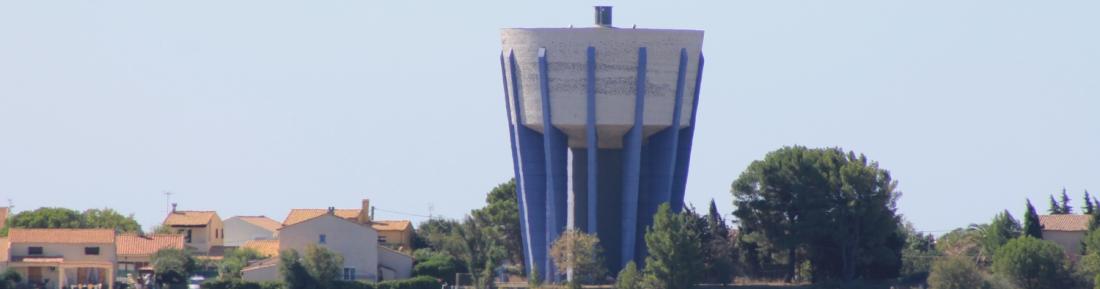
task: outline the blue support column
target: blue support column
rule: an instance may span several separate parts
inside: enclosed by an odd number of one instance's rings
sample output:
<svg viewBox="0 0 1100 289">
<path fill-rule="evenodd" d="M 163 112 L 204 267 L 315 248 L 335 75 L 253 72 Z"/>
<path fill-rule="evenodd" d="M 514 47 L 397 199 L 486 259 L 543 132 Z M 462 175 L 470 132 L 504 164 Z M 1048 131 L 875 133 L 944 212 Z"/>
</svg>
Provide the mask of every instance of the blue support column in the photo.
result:
<svg viewBox="0 0 1100 289">
<path fill-rule="evenodd" d="M 643 128 L 644 120 L 643 115 L 646 90 L 646 48 L 641 46 L 638 50 L 638 63 L 636 81 L 636 93 L 634 117 L 634 125 L 626 134 L 623 141 L 623 154 L 624 163 L 623 167 L 622 218 L 622 226 L 621 267 L 627 263 L 634 260 L 634 255 L 637 238 L 639 190 L 641 169 L 641 149 L 643 138 Z"/>
<path fill-rule="evenodd" d="M 566 203 L 567 193 L 567 168 L 568 164 L 567 155 L 567 137 L 553 125 L 548 74 L 549 70 L 545 48 L 540 48 L 538 55 L 539 76 L 542 107 L 546 179 L 546 245 L 552 244 L 564 229 L 568 212 Z M 546 258 L 546 279 L 557 281 L 559 278 L 557 273 L 559 269 L 554 267 L 551 258 Z"/>
<path fill-rule="evenodd" d="M 513 120 L 513 103 L 510 98 L 514 98 L 519 96 L 509 93 L 508 76 L 508 71 L 506 67 L 504 54 L 502 50 L 500 58 L 502 77 L 508 123 L 511 151 L 516 187 L 516 196 L 517 200 L 523 200 L 523 181 L 518 160 L 517 145 L 516 126 Z M 529 241 L 522 236 L 529 236 L 523 216 L 525 216 L 523 202 L 519 202 L 519 214 L 521 217 L 520 223 L 521 237 L 521 247 L 527 261 L 530 259 L 529 246 Z M 524 268 L 531 268 L 528 264 L 524 264 Z"/>
<path fill-rule="evenodd" d="M 515 53 L 509 52 L 509 73 L 511 81 L 511 106 L 515 115 L 514 134 L 517 156 L 514 160 L 514 166 L 518 168 L 517 183 L 518 200 L 525 247 L 525 258 L 528 271 L 538 269 L 543 276 L 546 271 L 547 251 L 548 245 L 545 241 L 546 228 L 544 222 L 540 222 L 546 213 L 546 183 L 545 156 L 543 146 L 543 136 L 524 125 L 524 118 L 521 110 L 523 97 L 520 88 L 522 84 L 518 77 Z"/>
<path fill-rule="evenodd" d="M 686 183 L 690 161 L 691 150 L 693 137 L 696 126 L 698 108 L 700 99 L 700 92 L 704 63 L 704 58 L 701 52 L 698 61 L 696 79 L 694 85 L 694 89 L 692 103 L 691 117 L 689 126 L 680 134 L 677 159 L 672 201 L 672 209 L 678 211 L 683 209 L 686 189 Z"/>
<path fill-rule="evenodd" d="M 596 78 L 595 74 L 596 66 L 596 52 L 595 47 L 590 46 L 587 50 L 587 108 L 586 131 L 587 159 L 587 211 L 587 232 L 591 234 L 596 234 L 598 229 L 597 215 L 598 211 L 598 141 L 598 136 L 596 128 L 596 109 L 595 94 Z"/>
</svg>

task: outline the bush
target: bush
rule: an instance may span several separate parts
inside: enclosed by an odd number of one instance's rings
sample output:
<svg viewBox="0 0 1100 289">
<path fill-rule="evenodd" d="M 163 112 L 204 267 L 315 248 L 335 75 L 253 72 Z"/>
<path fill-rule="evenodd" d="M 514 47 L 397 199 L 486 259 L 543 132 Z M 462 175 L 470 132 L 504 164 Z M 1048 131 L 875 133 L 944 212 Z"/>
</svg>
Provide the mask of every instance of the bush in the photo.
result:
<svg viewBox="0 0 1100 289">
<path fill-rule="evenodd" d="M 636 264 L 631 260 L 619 273 L 616 282 L 616 289 L 641 289 L 642 277 L 639 272 L 636 268 Z"/>
<path fill-rule="evenodd" d="M 208 279 L 205 283 L 204 281 L 202 288 L 207 289 L 284 289 L 285 287 L 282 282 L 258 282 L 246 281 L 238 279 Z"/>
<path fill-rule="evenodd" d="M 984 283 L 983 278 L 979 269 L 972 261 L 959 257 L 952 257 L 935 262 L 932 266 L 928 279 L 929 286 L 933 289 L 969 289 L 982 287 Z"/>
<path fill-rule="evenodd" d="M 461 264 L 451 255 L 440 252 L 435 252 L 428 249 L 420 249 L 415 252 L 417 263 L 413 269 L 413 276 L 430 276 L 437 279 L 448 280 L 455 278 L 455 274 L 460 272 Z"/>
<path fill-rule="evenodd" d="M 411 279 L 395 280 L 391 280 L 374 283 L 370 283 L 357 281 L 332 281 L 332 288 L 337 289 L 436 289 L 441 287 L 441 284 L 434 278 L 427 276 L 419 276 Z M 257 282 L 245 281 L 237 279 L 228 279 L 226 280 L 211 280 L 203 283 L 203 289 L 285 289 L 284 282 Z"/>
<path fill-rule="evenodd" d="M 1071 285 L 1071 276 L 1065 266 L 1066 261 L 1061 247 L 1051 242 L 1028 237 L 1011 240 L 999 249 L 994 256 L 993 269 L 994 273 L 1010 280 L 1017 285 L 1023 288 L 1034 289 L 1052 289 L 1065 288 Z"/>
</svg>

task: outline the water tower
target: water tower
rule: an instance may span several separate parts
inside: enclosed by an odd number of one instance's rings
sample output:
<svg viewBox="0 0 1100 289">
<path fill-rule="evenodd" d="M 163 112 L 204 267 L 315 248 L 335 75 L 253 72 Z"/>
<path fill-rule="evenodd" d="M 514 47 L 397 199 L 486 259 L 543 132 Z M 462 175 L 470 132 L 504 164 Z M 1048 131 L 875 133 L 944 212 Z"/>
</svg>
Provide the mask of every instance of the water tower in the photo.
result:
<svg viewBox="0 0 1100 289">
<path fill-rule="evenodd" d="M 701 51 L 704 31 L 615 27 L 611 26 L 611 7 L 596 7 L 596 27 L 578 28 L 509 28 L 501 30 L 502 48 L 501 62 L 520 212 L 521 226 L 527 269 L 538 268 L 541 277 L 556 280 L 557 270 L 548 256 L 550 244 L 567 228 L 593 233 L 600 237 L 610 272 L 615 272 L 629 261 L 640 262 L 646 253 L 643 235 L 659 205 L 668 202 L 676 213 L 682 209 L 698 104 L 703 58 Z"/>
</svg>

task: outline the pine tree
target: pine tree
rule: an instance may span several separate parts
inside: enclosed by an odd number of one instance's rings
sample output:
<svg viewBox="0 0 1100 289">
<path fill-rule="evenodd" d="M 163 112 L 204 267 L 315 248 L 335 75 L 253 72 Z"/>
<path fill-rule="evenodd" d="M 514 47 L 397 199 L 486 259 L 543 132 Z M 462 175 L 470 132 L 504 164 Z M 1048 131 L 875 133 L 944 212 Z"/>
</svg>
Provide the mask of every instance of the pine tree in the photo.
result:
<svg viewBox="0 0 1100 289">
<path fill-rule="evenodd" d="M 687 215 L 672 213 L 668 203 L 663 203 L 658 209 L 653 221 L 653 225 L 647 229 L 644 238 L 650 254 L 645 258 L 645 278 L 654 281 L 661 287 L 667 289 L 691 289 L 698 282 L 704 266 L 701 254 L 702 248 L 698 232 L 692 232 Z"/>
<path fill-rule="evenodd" d="M 1089 214 L 1089 215 L 1093 214 L 1094 209 L 1094 205 L 1092 201 L 1092 199 L 1087 190 L 1085 190 L 1084 195 L 1084 214 Z"/>
<path fill-rule="evenodd" d="M 1063 188 L 1061 199 L 1061 213 L 1064 214 L 1072 214 L 1073 212 L 1072 208 L 1069 204 L 1070 199 L 1067 194 L 1065 188 Z"/>
<path fill-rule="evenodd" d="M 1056 200 L 1053 195 L 1050 195 L 1050 202 L 1048 212 L 1050 215 L 1054 215 L 1063 214 L 1061 205 Z"/>
<path fill-rule="evenodd" d="M 1039 218 L 1034 207 L 1030 202 L 1030 200 L 1027 200 L 1027 210 L 1024 219 L 1024 235 L 1033 237 L 1038 239 L 1042 239 L 1042 230 Z"/>
</svg>

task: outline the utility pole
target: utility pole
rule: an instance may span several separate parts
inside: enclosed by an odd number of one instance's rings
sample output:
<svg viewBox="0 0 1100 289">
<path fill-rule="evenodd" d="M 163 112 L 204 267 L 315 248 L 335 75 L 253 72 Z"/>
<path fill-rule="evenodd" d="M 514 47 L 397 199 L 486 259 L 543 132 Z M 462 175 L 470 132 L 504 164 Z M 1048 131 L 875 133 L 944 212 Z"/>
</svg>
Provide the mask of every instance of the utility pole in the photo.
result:
<svg viewBox="0 0 1100 289">
<path fill-rule="evenodd" d="M 434 204 L 430 203 L 429 202 L 428 209 L 428 217 L 430 221 L 433 218 Z"/>
</svg>

